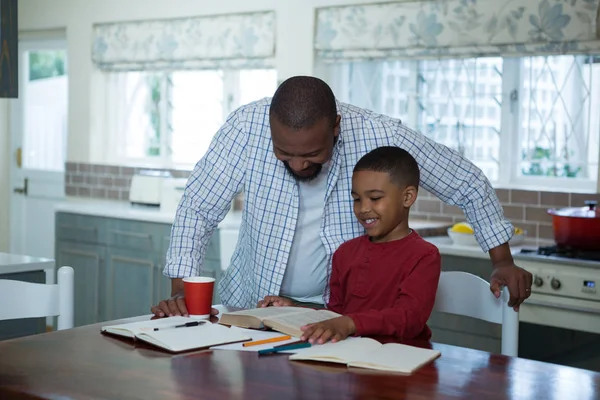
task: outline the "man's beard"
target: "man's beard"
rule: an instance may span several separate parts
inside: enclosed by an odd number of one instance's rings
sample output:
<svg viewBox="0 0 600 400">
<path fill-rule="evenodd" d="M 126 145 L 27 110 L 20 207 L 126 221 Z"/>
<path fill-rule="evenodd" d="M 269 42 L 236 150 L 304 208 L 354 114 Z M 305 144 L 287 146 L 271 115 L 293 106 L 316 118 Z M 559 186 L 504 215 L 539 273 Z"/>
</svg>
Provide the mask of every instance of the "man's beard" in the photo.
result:
<svg viewBox="0 0 600 400">
<path fill-rule="evenodd" d="M 313 164 L 313 166 L 316 166 L 315 172 L 310 175 L 306 176 L 300 176 L 290 167 L 288 163 L 284 161 L 283 163 L 289 173 L 297 180 L 301 182 L 309 182 L 315 179 L 320 173 L 322 169 L 322 165 L 320 164 Z"/>
</svg>

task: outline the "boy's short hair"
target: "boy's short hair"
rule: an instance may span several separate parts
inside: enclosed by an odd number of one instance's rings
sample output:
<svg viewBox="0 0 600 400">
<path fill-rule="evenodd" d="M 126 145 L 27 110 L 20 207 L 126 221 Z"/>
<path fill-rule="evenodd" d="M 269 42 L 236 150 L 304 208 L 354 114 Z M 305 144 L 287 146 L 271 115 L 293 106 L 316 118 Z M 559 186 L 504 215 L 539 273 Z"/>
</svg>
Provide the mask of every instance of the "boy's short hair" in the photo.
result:
<svg viewBox="0 0 600 400">
<path fill-rule="evenodd" d="M 418 164 L 412 155 L 405 150 L 395 146 L 384 146 L 375 149 L 363 156 L 356 164 L 353 171 L 365 171 L 384 172 L 389 174 L 392 182 L 402 188 L 412 186 L 418 188 L 420 181 L 420 173 Z"/>
</svg>

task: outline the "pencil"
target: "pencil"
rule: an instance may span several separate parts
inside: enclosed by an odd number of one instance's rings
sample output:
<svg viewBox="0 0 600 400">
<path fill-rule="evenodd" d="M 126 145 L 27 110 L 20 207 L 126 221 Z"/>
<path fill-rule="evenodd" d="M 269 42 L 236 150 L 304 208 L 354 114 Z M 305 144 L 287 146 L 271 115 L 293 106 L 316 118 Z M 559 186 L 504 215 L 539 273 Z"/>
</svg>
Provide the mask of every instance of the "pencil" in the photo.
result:
<svg viewBox="0 0 600 400">
<path fill-rule="evenodd" d="M 276 337 L 268 339 L 261 340 L 250 342 L 243 343 L 243 347 L 247 347 L 252 346 L 266 344 L 276 342 L 283 341 L 291 339 L 291 336 L 287 335 L 284 336 Z"/>
</svg>

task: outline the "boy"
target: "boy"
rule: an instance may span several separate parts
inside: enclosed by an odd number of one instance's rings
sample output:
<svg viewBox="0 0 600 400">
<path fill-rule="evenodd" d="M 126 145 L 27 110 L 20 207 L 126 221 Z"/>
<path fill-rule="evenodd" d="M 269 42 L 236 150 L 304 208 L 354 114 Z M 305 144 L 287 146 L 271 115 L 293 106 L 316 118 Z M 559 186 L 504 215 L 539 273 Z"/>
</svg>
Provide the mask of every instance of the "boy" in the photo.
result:
<svg viewBox="0 0 600 400">
<path fill-rule="evenodd" d="M 397 147 L 380 147 L 363 156 L 354 167 L 352 181 L 352 197 L 354 201 L 354 214 L 366 230 L 366 235 L 345 242 L 334 252 L 330 282 L 330 296 L 327 308 L 344 316 L 303 327 L 303 340 L 321 344 L 328 341 L 337 342 L 349 336 L 393 336 L 401 340 L 413 339 L 430 340 L 431 332 L 426 324 L 434 304 L 441 268 L 441 260 L 438 248 L 426 241 L 408 227 L 409 210 L 416 200 L 420 178 L 419 168 L 414 158 L 406 151 Z M 289 299 L 276 296 L 267 296 L 258 306 L 289 306 L 293 303 Z"/>
</svg>

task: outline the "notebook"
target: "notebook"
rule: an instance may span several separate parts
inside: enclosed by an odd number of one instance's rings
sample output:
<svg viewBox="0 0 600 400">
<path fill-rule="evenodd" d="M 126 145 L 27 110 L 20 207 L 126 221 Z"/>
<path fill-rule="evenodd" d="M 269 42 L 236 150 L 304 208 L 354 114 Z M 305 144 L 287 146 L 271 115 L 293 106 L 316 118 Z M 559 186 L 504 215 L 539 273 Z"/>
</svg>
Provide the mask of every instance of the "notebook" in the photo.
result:
<svg viewBox="0 0 600 400">
<path fill-rule="evenodd" d="M 245 328 L 261 329 L 268 328 L 296 337 L 302 336 L 302 332 L 301 327 L 308 324 L 319 322 L 340 316 L 340 314 L 327 310 L 316 310 L 300 307 L 268 307 L 225 313 L 221 317 L 219 323 L 225 325 L 230 325 Z"/>
<path fill-rule="evenodd" d="M 175 326 L 197 321 L 191 318 L 177 316 L 173 317 L 116 325 L 102 326 L 101 332 L 140 340 L 173 353 L 206 348 L 219 345 L 241 342 L 252 339 L 242 332 L 230 329 L 225 326 L 206 322 L 198 326 L 172 328 Z M 158 331 L 153 330 L 159 327 Z"/>
<path fill-rule="evenodd" d="M 392 343 L 382 344 L 373 339 L 361 337 L 353 340 L 346 340 L 335 343 L 328 343 L 310 348 L 305 351 L 290 356 L 290 360 L 301 360 L 337 363 L 345 364 L 349 367 L 398 372 L 409 374 L 429 362 L 440 356 L 440 351 L 420 348 L 401 344 Z"/>
</svg>

